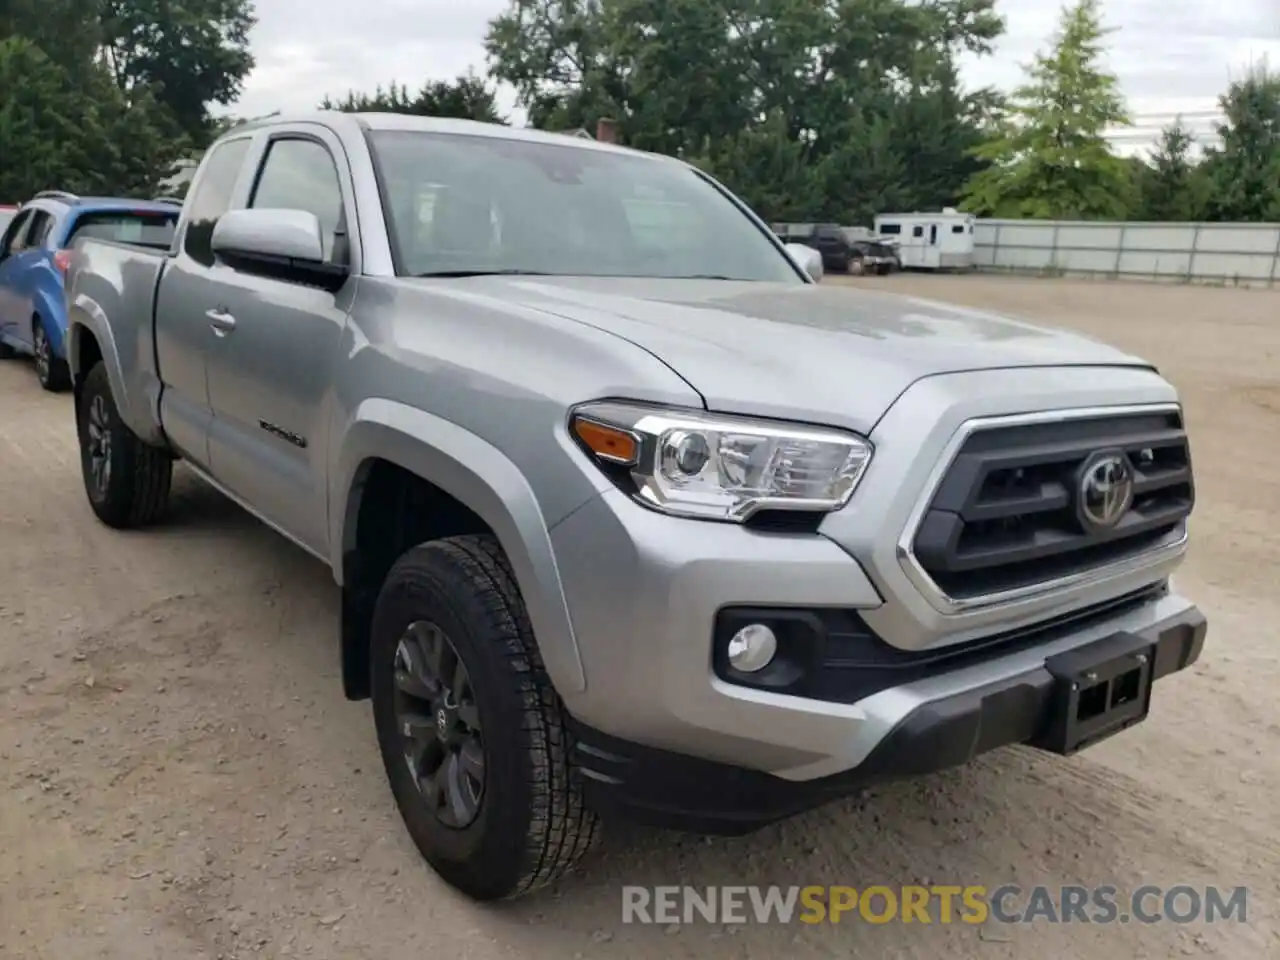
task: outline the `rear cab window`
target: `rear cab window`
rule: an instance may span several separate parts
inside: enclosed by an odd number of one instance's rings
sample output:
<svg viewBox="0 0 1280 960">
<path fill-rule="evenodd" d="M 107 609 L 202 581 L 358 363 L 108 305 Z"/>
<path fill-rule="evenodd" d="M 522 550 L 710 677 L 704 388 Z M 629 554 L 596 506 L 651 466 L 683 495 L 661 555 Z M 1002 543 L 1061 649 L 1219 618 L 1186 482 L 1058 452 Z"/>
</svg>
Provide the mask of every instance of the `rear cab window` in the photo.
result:
<svg viewBox="0 0 1280 960">
<path fill-rule="evenodd" d="M 200 264 L 211 267 L 215 261 L 212 246 L 212 234 L 217 221 L 229 208 L 233 192 L 251 142 L 248 137 L 240 137 L 217 144 L 204 162 L 203 169 L 192 186 L 193 192 L 188 201 L 188 221 L 184 233 L 183 244 L 186 254 Z"/>
<path fill-rule="evenodd" d="M 172 245 L 180 212 L 177 208 L 173 210 L 117 210 L 93 212 L 89 211 L 79 214 L 71 225 L 64 246 L 69 247 L 77 240 L 85 237 L 143 246 L 150 248 L 168 250 Z"/>
</svg>

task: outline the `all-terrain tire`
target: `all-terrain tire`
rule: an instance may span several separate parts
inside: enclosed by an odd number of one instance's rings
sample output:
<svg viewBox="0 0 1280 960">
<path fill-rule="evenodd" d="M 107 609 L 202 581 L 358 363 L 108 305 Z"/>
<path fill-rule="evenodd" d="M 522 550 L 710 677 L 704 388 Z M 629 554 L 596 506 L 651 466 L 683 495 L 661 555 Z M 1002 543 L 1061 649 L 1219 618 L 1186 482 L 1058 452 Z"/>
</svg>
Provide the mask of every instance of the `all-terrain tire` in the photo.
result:
<svg viewBox="0 0 1280 960">
<path fill-rule="evenodd" d="M 146 526 L 159 520 L 167 507 L 172 475 L 173 461 L 168 451 L 145 444 L 122 420 L 112 394 L 106 367 L 99 361 L 87 374 L 77 401 L 76 419 L 81 455 L 82 476 L 91 507 L 100 521 L 113 528 L 124 529 Z M 106 434 L 105 458 L 108 468 L 104 474 L 94 472 L 94 431 Z"/>
<path fill-rule="evenodd" d="M 597 817 L 584 804 L 581 782 L 571 763 L 565 711 L 544 669 L 525 607 L 506 556 L 492 535 L 467 535 L 430 542 L 410 549 L 393 565 L 376 602 L 371 634 L 372 698 L 378 741 L 390 785 L 408 832 L 425 859 L 444 880 L 468 896 L 483 901 L 515 898 L 552 882 L 570 870 L 593 846 L 599 833 Z M 476 816 L 466 827 L 446 826 L 427 803 L 407 762 L 397 714 L 396 660 L 399 643 L 412 624 L 427 622 L 444 632 L 468 674 L 481 729 L 485 776 Z"/>
<path fill-rule="evenodd" d="M 70 370 L 66 360 L 58 357 L 54 354 L 41 319 L 37 316 L 32 318 L 33 349 L 35 353 L 37 379 L 44 390 L 51 392 L 63 392 L 71 386 Z"/>
</svg>

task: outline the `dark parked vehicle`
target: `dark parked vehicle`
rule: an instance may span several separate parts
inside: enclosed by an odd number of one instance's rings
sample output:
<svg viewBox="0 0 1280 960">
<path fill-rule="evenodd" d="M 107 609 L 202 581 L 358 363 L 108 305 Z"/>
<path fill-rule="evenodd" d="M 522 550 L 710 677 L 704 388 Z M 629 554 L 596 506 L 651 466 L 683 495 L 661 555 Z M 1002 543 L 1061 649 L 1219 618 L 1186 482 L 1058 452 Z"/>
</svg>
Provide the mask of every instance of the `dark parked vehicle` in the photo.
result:
<svg viewBox="0 0 1280 960">
<path fill-rule="evenodd" d="M 822 256 L 824 269 L 829 271 L 848 272 L 854 259 L 852 246 L 839 224 L 816 224 L 809 235 L 800 241 L 817 249 Z"/>
<path fill-rule="evenodd" d="M 872 240 L 856 240 L 851 244 L 850 257 L 847 268 L 848 272 L 857 275 L 872 273 L 879 275 L 886 275 L 902 268 L 896 248 L 888 243 Z"/>
<path fill-rule="evenodd" d="M 822 257 L 824 270 L 861 275 L 867 273 L 886 274 L 902 268 L 896 250 L 892 244 L 870 239 L 850 239 L 842 227 L 837 224 L 817 224 L 810 228 L 804 236 L 790 234 L 782 239 L 803 243 L 817 250 Z"/>
</svg>

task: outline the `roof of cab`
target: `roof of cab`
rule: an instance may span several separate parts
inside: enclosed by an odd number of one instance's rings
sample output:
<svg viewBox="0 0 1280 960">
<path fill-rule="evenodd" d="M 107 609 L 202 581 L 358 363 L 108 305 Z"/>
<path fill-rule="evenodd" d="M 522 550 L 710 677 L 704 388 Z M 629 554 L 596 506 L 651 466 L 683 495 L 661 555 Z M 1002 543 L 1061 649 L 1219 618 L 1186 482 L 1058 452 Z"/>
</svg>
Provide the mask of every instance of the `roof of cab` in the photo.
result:
<svg viewBox="0 0 1280 960">
<path fill-rule="evenodd" d="M 552 144 L 576 148 L 648 157 L 660 162 L 683 163 L 675 158 L 574 135 L 572 131 L 556 132 L 463 119 L 376 112 L 350 113 L 338 111 L 313 111 L 294 115 L 276 115 L 249 121 L 223 135 L 228 138 L 242 132 L 293 123 L 318 123 L 335 130 L 353 122 L 365 131 L 401 131 L 488 137 L 529 142 Z"/>
</svg>

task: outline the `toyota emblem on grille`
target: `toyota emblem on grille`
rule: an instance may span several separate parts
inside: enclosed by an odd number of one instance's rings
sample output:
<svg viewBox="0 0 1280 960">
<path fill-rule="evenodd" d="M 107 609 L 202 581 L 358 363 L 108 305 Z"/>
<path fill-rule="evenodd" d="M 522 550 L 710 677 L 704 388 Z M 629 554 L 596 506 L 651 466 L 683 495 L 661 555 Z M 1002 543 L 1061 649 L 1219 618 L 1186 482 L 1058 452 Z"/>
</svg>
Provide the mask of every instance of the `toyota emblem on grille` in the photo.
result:
<svg viewBox="0 0 1280 960">
<path fill-rule="evenodd" d="M 1126 455 L 1120 451 L 1104 451 L 1093 455 L 1084 465 L 1079 475 L 1077 505 L 1079 517 L 1087 530 L 1097 532 L 1111 529 L 1125 516 L 1132 504 L 1134 495 L 1134 471 Z"/>
</svg>

